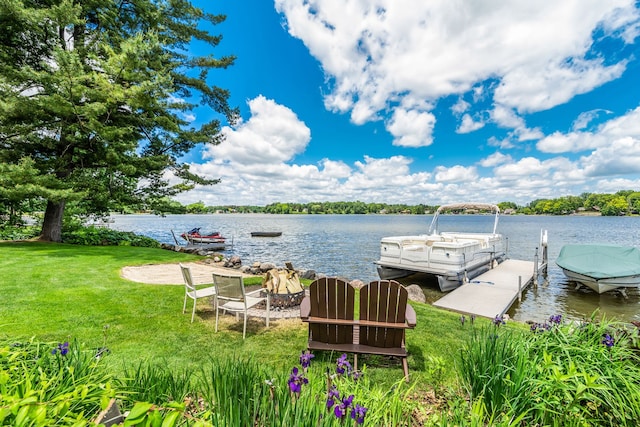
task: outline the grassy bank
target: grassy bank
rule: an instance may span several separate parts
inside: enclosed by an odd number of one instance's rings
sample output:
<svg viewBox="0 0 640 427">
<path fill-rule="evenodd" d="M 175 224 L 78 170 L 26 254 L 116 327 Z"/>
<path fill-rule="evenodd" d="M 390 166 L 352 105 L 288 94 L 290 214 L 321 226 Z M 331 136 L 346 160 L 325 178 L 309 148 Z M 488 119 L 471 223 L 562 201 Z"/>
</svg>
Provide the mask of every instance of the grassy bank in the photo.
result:
<svg viewBox="0 0 640 427">
<path fill-rule="evenodd" d="M 3 296 L 0 308 L 0 424 L 5 425 L 55 425 L 86 425 L 111 397 L 120 397 L 125 408 L 131 410 L 127 425 L 271 426 L 290 425 L 345 425 L 347 406 L 355 423 L 368 409 L 366 425 L 401 425 L 450 426 L 469 425 L 515 426 L 534 425 L 593 426 L 632 426 L 640 416 L 640 334 L 634 325 L 592 318 L 579 322 L 563 322 L 561 316 L 552 316 L 547 322 L 527 328 L 517 324 L 502 325 L 501 319 L 460 322 L 460 316 L 414 302 L 418 327 L 407 332 L 411 385 L 405 387 L 399 361 L 366 356 L 363 380 L 331 375 L 343 363 L 337 354 L 317 355 L 308 373 L 300 355 L 305 346 L 307 327 L 299 319 L 275 320 L 268 330 L 261 319 L 251 319 L 246 341 L 242 339 L 242 324 L 226 316 L 219 333 L 214 333 L 214 315 L 210 303 L 200 302 L 196 321 L 190 324 L 190 313 L 182 314 L 183 285 L 151 285 L 135 283 L 119 277 L 123 266 L 154 263 L 177 269 L 176 262 L 197 260 L 194 256 L 156 249 L 129 247 L 92 247 L 54 244 L 0 242 L 0 290 Z M 97 350 L 107 347 L 106 357 L 95 358 Z"/>
<path fill-rule="evenodd" d="M 66 341 L 75 338 L 89 348 L 109 347 L 108 365 L 116 372 L 128 364 L 139 361 L 158 361 L 172 367 L 196 366 L 211 358 L 228 358 L 240 355 L 251 355 L 260 363 L 287 366 L 295 362 L 306 342 L 306 326 L 297 319 L 273 321 L 271 328 L 265 329 L 262 319 L 250 319 L 246 341 L 242 340 L 241 323 L 227 319 L 218 333 L 214 332 L 215 315 L 208 302 L 200 301 L 196 321 L 191 325 L 189 315 L 182 315 L 183 288 L 180 283 L 175 286 L 134 283 L 121 278 L 119 273 L 123 266 L 153 263 L 171 263 L 198 259 L 194 256 L 156 249 L 128 247 L 95 247 L 31 242 L 17 243 L 0 243 L 0 268 L 3 303 L 0 307 L 0 337 L 21 340 L 33 338 L 44 341 Z M 455 384 L 454 357 L 471 333 L 469 325 L 462 326 L 458 315 L 438 310 L 424 304 L 414 303 L 418 321 L 416 329 L 407 331 L 410 373 L 418 389 Z M 402 377 L 399 361 L 390 361 L 372 356 L 364 359 L 374 380 L 392 384 Z"/>
</svg>

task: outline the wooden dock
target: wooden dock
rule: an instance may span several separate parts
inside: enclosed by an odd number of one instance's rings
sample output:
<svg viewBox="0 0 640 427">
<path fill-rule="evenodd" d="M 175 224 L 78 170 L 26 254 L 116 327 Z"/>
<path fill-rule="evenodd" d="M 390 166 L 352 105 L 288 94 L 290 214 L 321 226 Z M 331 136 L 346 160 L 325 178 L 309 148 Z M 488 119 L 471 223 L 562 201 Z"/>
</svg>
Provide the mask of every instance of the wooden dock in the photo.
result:
<svg viewBox="0 0 640 427">
<path fill-rule="evenodd" d="M 535 262 L 529 261 L 508 259 L 497 266 L 447 294 L 442 298 L 433 303 L 434 306 L 466 314 L 493 318 L 503 315 L 520 296 L 522 291 L 533 281 L 535 273 Z"/>
</svg>

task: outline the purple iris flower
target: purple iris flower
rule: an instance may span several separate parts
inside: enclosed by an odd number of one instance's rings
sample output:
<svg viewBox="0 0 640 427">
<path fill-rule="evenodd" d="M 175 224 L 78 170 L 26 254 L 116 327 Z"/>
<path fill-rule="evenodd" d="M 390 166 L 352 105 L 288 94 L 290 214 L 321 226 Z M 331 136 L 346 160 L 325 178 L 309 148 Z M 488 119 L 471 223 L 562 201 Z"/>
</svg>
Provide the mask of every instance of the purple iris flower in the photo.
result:
<svg viewBox="0 0 640 427">
<path fill-rule="evenodd" d="M 551 330 L 553 325 L 546 322 L 544 323 L 535 323 L 531 325 L 531 331 L 535 333 L 540 333 Z"/>
<path fill-rule="evenodd" d="M 358 404 L 355 404 L 351 412 L 351 418 L 355 420 L 356 424 L 363 424 L 366 413 L 368 409 Z"/>
<path fill-rule="evenodd" d="M 315 356 L 311 353 L 308 351 L 304 352 L 302 352 L 300 356 L 300 363 L 302 366 L 305 371 L 310 365 L 311 361 Z"/>
<path fill-rule="evenodd" d="M 550 316 L 549 321 L 552 324 L 558 325 L 561 323 L 562 319 L 562 315 L 558 314 L 556 315 L 554 315 Z"/>
<path fill-rule="evenodd" d="M 336 387 L 332 385 L 328 393 L 327 397 L 327 401 L 326 405 L 328 410 L 331 410 L 334 406 L 336 402 L 340 399 L 339 392 Z"/>
<path fill-rule="evenodd" d="M 63 343 L 59 343 L 56 348 L 53 349 L 51 353 L 55 355 L 59 352 L 62 356 L 64 356 L 68 353 L 69 349 L 69 345 L 68 341 Z"/>
<path fill-rule="evenodd" d="M 499 315 L 495 315 L 497 316 L 493 319 L 493 324 L 497 327 L 498 327 L 507 323 L 505 321 L 503 317 L 504 316 Z"/>
<path fill-rule="evenodd" d="M 302 375 L 298 373 L 299 371 L 297 367 L 294 367 L 288 381 L 288 385 L 292 393 L 299 395 L 301 391 L 303 384 L 308 384 L 308 379 Z"/>
<path fill-rule="evenodd" d="M 604 345 L 608 348 L 609 348 L 613 347 L 615 343 L 615 338 L 608 334 L 604 334 L 603 336 L 602 343 Z"/>
<path fill-rule="evenodd" d="M 337 359 L 337 361 L 336 372 L 341 375 L 345 373 L 345 372 L 349 373 L 351 370 L 351 366 L 348 360 L 347 361 L 347 356 L 346 354 L 342 354 L 342 356 Z"/>
<path fill-rule="evenodd" d="M 347 413 L 348 409 L 351 407 L 354 396 L 355 395 L 350 395 L 349 397 L 342 399 L 342 401 L 335 406 L 334 411 L 334 415 L 338 418 L 344 418 L 344 417 Z"/>
</svg>

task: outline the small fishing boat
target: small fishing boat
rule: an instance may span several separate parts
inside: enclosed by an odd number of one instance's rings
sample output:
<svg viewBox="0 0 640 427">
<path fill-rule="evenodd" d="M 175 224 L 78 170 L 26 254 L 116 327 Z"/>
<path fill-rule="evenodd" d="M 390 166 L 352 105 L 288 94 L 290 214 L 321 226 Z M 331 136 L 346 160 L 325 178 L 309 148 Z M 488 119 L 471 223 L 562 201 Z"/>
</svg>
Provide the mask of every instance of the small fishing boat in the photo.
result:
<svg viewBox="0 0 640 427">
<path fill-rule="evenodd" d="M 209 244 L 215 243 L 218 244 L 225 243 L 226 238 L 222 236 L 219 232 L 212 232 L 201 234 L 200 232 L 200 228 L 194 228 L 180 235 L 185 240 L 190 243 Z"/>
<path fill-rule="evenodd" d="M 254 237 L 277 237 L 282 235 L 282 231 L 254 231 L 256 232 L 251 232 L 251 236 Z"/>
<path fill-rule="evenodd" d="M 385 237 L 381 239 L 380 258 L 376 263 L 379 276 L 382 280 L 399 279 L 417 273 L 424 273 L 437 277 L 440 290 L 444 292 L 452 290 L 460 286 L 466 281 L 480 275 L 506 259 L 506 254 L 503 243 L 503 236 L 497 233 L 497 227 L 500 210 L 497 205 L 477 203 L 461 203 L 441 206 L 435 213 L 427 234 L 418 235 Z M 438 232 L 438 222 L 440 215 L 446 212 L 464 212 L 473 212 L 488 211 L 494 213 L 493 230 L 488 233 L 454 232 Z"/>
<path fill-rule="evenodd" d="M 624 288 L 640 286 L 640 250 L 634 247 L 602 244 L 570 244 L 562 247 L 558 257 L 556 263 L 563 271 L 567 278 L 578 283 L 578 288 L 582 285 L 586 286 L 600 294 L 612 290 L 617 290 L 624 294 Z"/>
</svg>

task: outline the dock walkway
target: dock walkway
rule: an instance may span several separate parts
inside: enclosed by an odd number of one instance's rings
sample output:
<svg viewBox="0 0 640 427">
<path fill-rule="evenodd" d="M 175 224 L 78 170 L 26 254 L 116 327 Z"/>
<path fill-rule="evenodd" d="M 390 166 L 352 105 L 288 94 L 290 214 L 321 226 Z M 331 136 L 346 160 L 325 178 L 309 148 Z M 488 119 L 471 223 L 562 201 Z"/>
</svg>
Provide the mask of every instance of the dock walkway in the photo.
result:
<svg viewBox="0 0 640 427">
<path fill-rule="evenodd" d="M 499 265 L 449 293 L 442 298 L 433 303 L 434 306 L 470 315 L 476 315 L 491 318 L 504 315 L 518 297 L 521 290 L 524 290 L 533 280 L 535 263 L 530 261 L 507 259 Z M 522 289 L 518 288 L 520 282 Z"/>
</svg>

